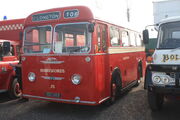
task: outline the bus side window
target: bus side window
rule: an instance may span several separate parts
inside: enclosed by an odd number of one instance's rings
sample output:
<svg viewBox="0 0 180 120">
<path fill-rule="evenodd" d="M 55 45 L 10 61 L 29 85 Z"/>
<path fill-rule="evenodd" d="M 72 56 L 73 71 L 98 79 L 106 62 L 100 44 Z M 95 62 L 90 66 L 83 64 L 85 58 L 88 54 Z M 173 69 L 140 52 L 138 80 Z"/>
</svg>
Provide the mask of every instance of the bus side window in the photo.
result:
<svg viewBox="0 0 180 120">
<path fill-rule="evenodd" d="M 98 52 L 102 51 L 101 50 L 101 36 L 100 29 L 100 25 L 98 25 L 97 30 L 97 40 Z"/>
<path fill-rule="evenodd" d="M 107 50 L 107 29 L 105 28 L 108 28 L 104 25 L 102 25 L 102 49 L 105 53 Z"/>
<path fill-rule="evenodd" d="M 136 45 L 138 46 L 142 46 L 142 42 L 140 34 L 136 34 Z"/>
<path fill-rule="evenodd" d="M 129 46 L 129 35 L 127 31 L 122 31 L 122 46 L 126 46 L 124 47 Z"/>
<path fill-rule="evenodd" d="M 117 28 L 113 27 L 110 27 L 110 36 L 111 42 L 111 46 L 120 46 L 120 32 Z"/>
<path fill-rule="evenodd" d="M 136 46 L 136 38 L 134 32 L 130 32 L 130 46 Z"/>
<path fill-rule="evenodd" d="M 98 52 L 106 52 L 107 50 L 107 28 L 106 30 L 107 27 L 105 25 L 101 24 L 100 23 L 97 27 L 97 40 Z"/>
</svg>

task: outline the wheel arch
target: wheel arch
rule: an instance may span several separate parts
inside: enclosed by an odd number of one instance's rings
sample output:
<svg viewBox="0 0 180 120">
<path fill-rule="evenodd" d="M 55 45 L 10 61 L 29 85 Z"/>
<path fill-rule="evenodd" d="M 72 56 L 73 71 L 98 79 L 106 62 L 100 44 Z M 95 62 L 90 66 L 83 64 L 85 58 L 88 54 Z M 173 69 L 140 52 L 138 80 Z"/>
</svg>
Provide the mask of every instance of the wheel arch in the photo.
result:
<svg viewBox="0 0 180 120">
<path fill-rule="evenodd" d="M 117 85 L 121 85 L 122 87 L 122 78 L 121 71 L 119 67 L 115 67 L 112 72 L 111 77 L 111 81 L 112 83 L 114 79 Z M 115 79 L 117 75 L 120 77 L 120 80 L 118 81 Z"/>
</svg>

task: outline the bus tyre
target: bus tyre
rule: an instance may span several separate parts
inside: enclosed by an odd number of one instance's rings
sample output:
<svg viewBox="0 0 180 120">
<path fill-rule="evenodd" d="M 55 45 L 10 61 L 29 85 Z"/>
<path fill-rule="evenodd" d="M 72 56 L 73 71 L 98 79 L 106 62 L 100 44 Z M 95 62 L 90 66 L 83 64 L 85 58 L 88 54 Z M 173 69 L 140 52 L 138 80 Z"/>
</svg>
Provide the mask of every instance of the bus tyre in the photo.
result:
<svg viewBox="0 0 180 120">
<path fill-rule="evenodd" d="M 116 99 L 117 93 L 117 86 L 115 82 L 113 80 L 111 83 L 111 94 L 110 98 L 106 101 L 106 105 L 110 105 L 114 104 Z"/>
<path fill-rule="evenodd" d="M 164 96 L 161 94 L 156 93 L 149 90 L 148 91 L 148 102 L 150 107 L 152 111 L 157 111 L 161 109 L 164 101 Z"/>
<path fill-rule="evenodd" d="M 111 105 L 115 103 L 117 97 L 120 96 L 121 92 L 121 85 L 120 81 L 121 83 L 120 75 L 118 74 L 116 74 L 114 79 L 112 80 L 111 85 L 111 95 L 107 102 L 107 105 Z"/>
<path fill-rule="evenodd" d="M 10 98 L 12 98 L 13 99 L 18 98 L 22 95 L 22 91 L 19 83 L 17 78 L 14 78 L 12 82 L 9 90 L 9 94 Z"/>
</svg>

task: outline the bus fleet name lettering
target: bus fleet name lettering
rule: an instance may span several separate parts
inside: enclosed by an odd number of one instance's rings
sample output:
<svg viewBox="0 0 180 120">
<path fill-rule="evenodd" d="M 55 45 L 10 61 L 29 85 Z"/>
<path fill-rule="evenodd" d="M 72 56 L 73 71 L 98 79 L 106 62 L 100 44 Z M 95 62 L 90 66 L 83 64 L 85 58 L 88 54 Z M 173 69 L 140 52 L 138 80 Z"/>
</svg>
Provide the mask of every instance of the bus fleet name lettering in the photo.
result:
<svg viewBox="0 0 180 120">
<path fill-rule="evenodd" d="M 53 73 L 65 73 L 65 70 L 63 69 L 40 69 L 40 72 Z"/>
</svg>

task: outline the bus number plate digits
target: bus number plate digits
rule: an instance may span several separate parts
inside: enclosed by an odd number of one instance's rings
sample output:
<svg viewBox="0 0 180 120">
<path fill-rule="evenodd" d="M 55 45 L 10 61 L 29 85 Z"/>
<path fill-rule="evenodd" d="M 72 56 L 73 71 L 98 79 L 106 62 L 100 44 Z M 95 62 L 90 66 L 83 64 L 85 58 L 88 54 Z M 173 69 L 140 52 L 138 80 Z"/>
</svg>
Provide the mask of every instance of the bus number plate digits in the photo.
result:
<svg viewBox="0 0 180 120">
<path fill-rule="evenodd" d="M 47 92 L 46 91 L 45 96 L 49 97 L 60 98 L 60 94 L 59 93 L 55 93 Z"/>
<path fill-rule="evenodd" d="M 75 18 L 79 16 L 79 11 L 77 10 L 67 10 L 65 11 L 64 12 L 64 18 Z"/>
</svg>

